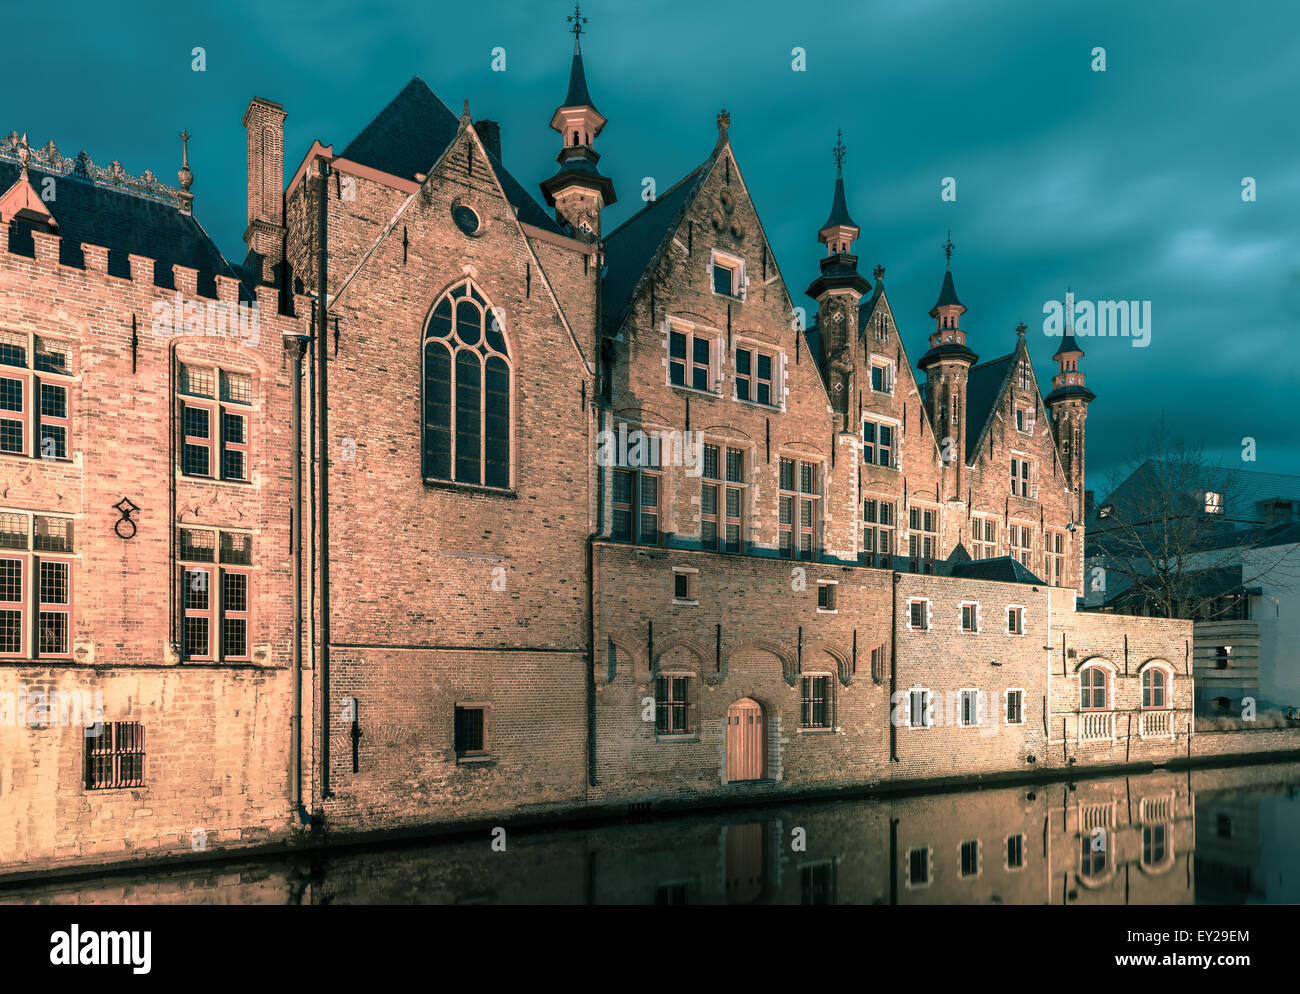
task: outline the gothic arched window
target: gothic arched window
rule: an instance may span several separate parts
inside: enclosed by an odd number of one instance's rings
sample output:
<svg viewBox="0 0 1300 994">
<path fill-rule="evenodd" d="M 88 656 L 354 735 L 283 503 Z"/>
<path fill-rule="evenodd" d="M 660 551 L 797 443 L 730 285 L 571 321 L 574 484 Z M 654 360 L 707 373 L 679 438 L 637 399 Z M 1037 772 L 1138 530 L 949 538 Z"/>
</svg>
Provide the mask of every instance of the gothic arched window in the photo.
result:
<svg viewBox="0 0 1300 994">
<path fill-rule="evenodd" d="M 511 368 L 508 350 L 497 312 L 489 306 L 470 280 L 463 280 L 446 292 L 434 307 L 424 332 L 423 359 L 423 471 L 425 478 L 505 489 L 510 488 Z"/>
</svg>

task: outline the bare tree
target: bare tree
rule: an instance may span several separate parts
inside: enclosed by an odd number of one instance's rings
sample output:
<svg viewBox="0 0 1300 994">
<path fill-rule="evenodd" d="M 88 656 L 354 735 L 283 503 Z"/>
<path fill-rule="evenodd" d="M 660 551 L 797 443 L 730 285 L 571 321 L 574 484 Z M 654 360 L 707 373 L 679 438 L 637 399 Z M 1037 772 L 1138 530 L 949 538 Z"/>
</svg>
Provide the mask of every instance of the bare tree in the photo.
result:
<svg viewBox="0 0 1300 994">
<path fill-rule="evenodd" d="M 1097 505 L 1088 521 L 1088 584 L 1092 594 L 1103 593 L 1101 605 L 1143 615 L 1208 620 L 1230 617 L 1241 605 L 1246 590 L 1273 573 L 1296 566 L 1296 542 L 1300 540 L 1300 524 L 1260 524 L 1257 513 L 1241 493 L 1233 473 L 1204 456 L 1201 446 L 1171 435 L 1162 417 L 1127 465 L 1115 475 L 1110 495 Z"/>
</svg>

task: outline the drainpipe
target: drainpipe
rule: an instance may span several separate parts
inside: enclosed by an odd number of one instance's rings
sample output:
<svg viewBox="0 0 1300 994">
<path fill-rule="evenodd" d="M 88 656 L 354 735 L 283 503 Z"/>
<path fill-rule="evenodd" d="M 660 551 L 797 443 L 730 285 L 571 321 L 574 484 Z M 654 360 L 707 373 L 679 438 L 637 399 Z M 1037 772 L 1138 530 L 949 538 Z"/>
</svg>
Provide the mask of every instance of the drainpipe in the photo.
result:
<svg viewBox="0 0 1300 994">
<path fill-rule="evenodd" d="M 896 572 L 892 574 L 893 580 L 891 618 L 890 693 L 887 710 L 890 742 L 890 757 L 892 762 L 897 762 L 899 758 L 897 752 L 897 729 L 893 717 L 896 695 L 897 645 L 898 623 L 898 592 L 901 576 Z"/>
<path fill-rule="evenodd" d="M 292 670 L 293 709 L 291 716 L 291 744 L 290 767 L 291 807 L 303 824 L 310 824 L 311 817 L 304 807 L 302 797 L 302 629 L 303 625 L 301 523 L 302 487 L 302 361 L 310 337 L 302 334 L 284 334 L 284 346 L 291 354 L 292 395 L 291 414 L 292 449 L 293 466 L 292 473 L 291 533 L 293 592 L 293 623 Z"/>
<path fill-rule="evenodd" d="M 319 724 L 321 728 L 321 799 L 334 797 L 330 787 L 330 739 L 331 725 L 330 692 L 329 529 L 328 465 L 329 459 L 327 407 L 327 350 L 329 297 L 327 287 L 327 228 L 329 159 L 318 157 L 318 188 L 319 192 L 317 246 L 317 294 L 315 347 L 317 364 L 316 396 L 317 412 L 317 457 L 320 461 L 319 476 L 319 529 L 320 663 L 321 707 Z"/>
</svg>

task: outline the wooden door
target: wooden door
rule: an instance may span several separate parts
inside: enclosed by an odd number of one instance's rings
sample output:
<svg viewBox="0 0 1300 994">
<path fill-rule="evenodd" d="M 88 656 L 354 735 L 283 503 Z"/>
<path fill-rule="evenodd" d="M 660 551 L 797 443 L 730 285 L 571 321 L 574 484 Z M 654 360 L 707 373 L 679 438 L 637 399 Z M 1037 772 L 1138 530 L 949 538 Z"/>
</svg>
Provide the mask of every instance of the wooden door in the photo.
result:
<svg viewBox="0 0 1300 994">
<path fill-rule="evenodd" d="M 734 703 L 729 709 L 727 715 L 727 738 L 726 749 L 728 782 L 763 779 L 764 773 L 764 722 L 762 707 L 751 699 L 746 698 Z"/>
</svg>

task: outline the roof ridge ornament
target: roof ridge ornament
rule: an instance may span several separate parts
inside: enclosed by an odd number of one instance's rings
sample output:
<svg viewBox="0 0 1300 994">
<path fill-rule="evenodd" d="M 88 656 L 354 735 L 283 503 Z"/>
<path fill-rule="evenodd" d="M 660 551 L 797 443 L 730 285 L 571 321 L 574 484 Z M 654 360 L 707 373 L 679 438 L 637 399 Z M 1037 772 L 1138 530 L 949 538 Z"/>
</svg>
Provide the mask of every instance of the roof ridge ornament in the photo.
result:
<svg viewBox="0 0 1300 994">
<path fill-rule="evenodd" d="M 31 157 L 31 150 L 28 142 L 26 133 L 24 133 L 18 145 L 17 151 L 17 155 L 20 166 L 20 180 L 27 183 L 28 177 L 28 167 Z"/>
<path fill-rule="evenodd" d="M 731 122 L 731 117 L 729 112 L 723 107 L 716 117 L 717 127 L 719 132 L 726 133 L 729 129 Z"/>
<path fill-rule="evenodd" d="M 16 162 L 23 167 L 25 157 L 29 167 L 53 174 L 72 177 L 135 196 L 175 207 L 181 207 L 184 191 L 161 183 L 148 169 L 138 178 L 125 172 L 119 163 L 116 169 L 97 166 L 84 149 L 74 157 L 64 157 L 53 140 L 38 149 L 26 144 L 26 137 L 15 131 L 0 139 L 0 159 Z"/>
<path fill-rule="evenodd" d="M 878 282 L 882 280 L 886 270 L 883 265 L 877 264 L 873 272 L 873 278 Z"/>
<path fill-rule="evenodd" d="M 183 149 L 183 159 L 182 166 L 177 175 L 182 190 L 188 193 L 193 181 L 193 174 L 188 165 L 188 142 L 191 136 L 186 128 L 179 135 L 182 141 Z"/>
</svg>

